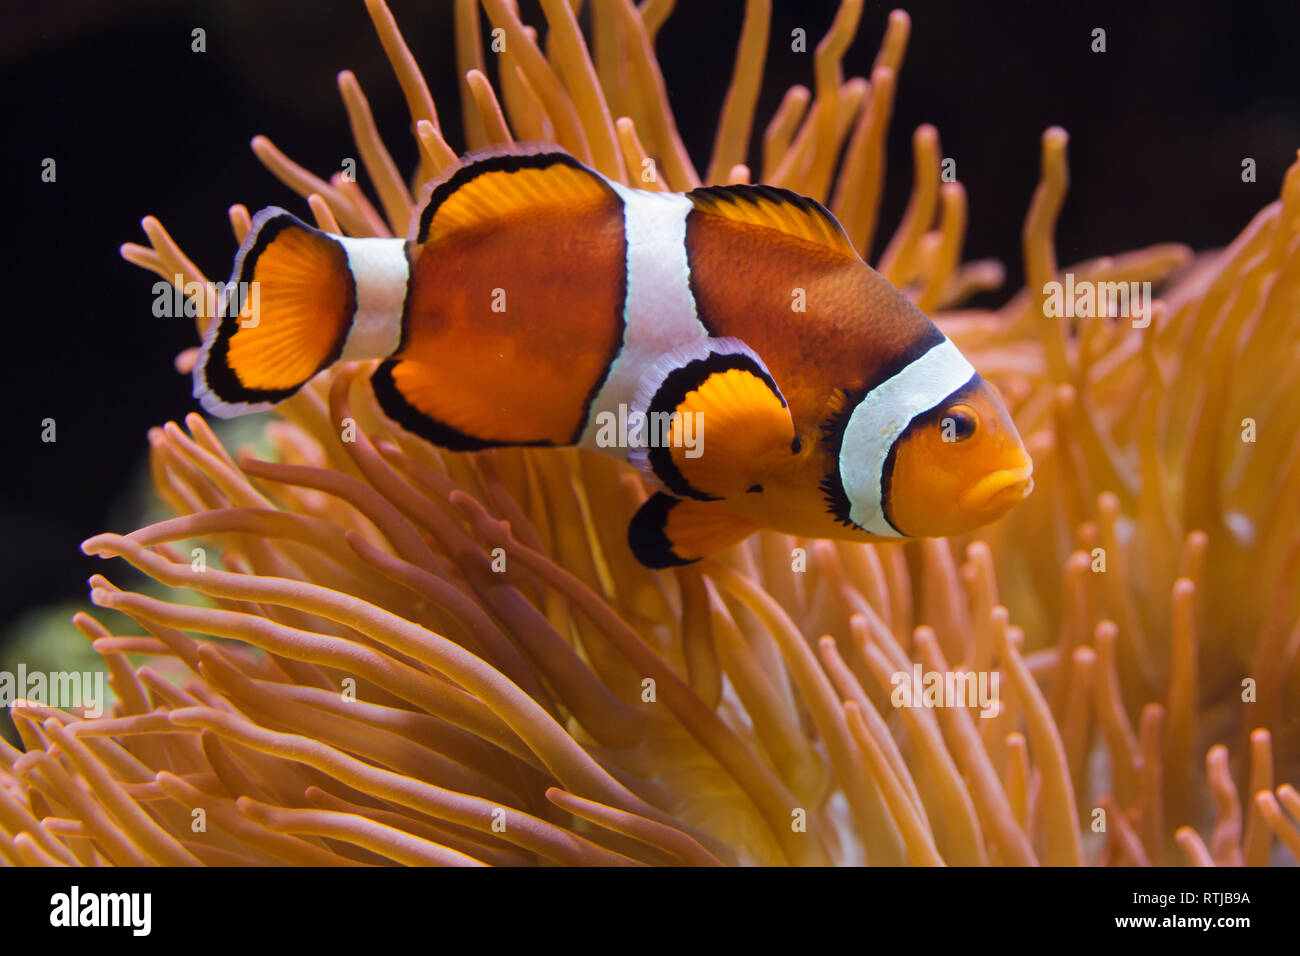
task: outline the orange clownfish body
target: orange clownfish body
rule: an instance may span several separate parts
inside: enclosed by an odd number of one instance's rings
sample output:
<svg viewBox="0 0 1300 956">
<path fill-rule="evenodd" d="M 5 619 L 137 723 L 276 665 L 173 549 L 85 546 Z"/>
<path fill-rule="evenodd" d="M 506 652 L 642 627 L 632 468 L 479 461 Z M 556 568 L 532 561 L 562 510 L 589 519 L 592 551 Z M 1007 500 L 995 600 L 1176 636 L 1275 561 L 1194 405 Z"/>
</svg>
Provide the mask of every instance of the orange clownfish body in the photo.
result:
<svg viewBox="0 0 1300 956">
<path fill-rule="evenodd" d="M 628 541 L 639 559 L 652 568 L 687 563 L 728 546 L 764 526 L 800 536 L 867 540 L 958 534 L 995 520 L 1032 490 L 1032 465 L 1001 399 L 926 316 L 858 256 L 837 221 L 821 204 L 783 189 L 760 186 L 705 187 L 683 194 L 645 192 L 610 181 L 556 148 L 512 149 L 480 154 L 427 190 L 409 239 L 349 238 L 320 232 L 278 208 L 261 210 L 237 254 L 231 288 L 256 288 L 256 312 L 224 309 L 207 333 L 195 375 L 195 397 L 222 418 L 271 407 L 338 360 L 381 359 L 371 381 L 381 408 L 397 425 L 448 450 L 471 450 L 503 445 L 580 446 L 632 462 L 659 489 L 632 518 Z"/>
</svg>

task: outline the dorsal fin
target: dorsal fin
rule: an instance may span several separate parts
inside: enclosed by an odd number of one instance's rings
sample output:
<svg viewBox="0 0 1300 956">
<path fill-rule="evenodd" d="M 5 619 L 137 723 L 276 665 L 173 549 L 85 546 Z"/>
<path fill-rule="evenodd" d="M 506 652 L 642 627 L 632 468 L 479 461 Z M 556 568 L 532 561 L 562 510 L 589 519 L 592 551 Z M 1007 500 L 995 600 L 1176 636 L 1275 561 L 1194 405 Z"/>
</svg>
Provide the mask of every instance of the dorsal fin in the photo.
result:
<svg viewBox="0 0 1300 956">
<path fill-rule="evenodd" d="M 607 202 L 614 191 L 605 179 L 556 146 L 544 144 L 495 147 L 469 154 L 462 158 L 462 164 L 445 178 L 425 186 L 415 226 L 414 240 L 421 244 L 469 227 L 499 220 L 552 205 Z"/>
<path fill-rule="evenodd" d="M 783 188 L 760 185 L 738 185 L 698 187 L 687 194 L 698 210 L 747 224 L 773 229 L 823 246 L 854 258 L 860 258 L 841 225 L 820 202 Z"/>
</svg>

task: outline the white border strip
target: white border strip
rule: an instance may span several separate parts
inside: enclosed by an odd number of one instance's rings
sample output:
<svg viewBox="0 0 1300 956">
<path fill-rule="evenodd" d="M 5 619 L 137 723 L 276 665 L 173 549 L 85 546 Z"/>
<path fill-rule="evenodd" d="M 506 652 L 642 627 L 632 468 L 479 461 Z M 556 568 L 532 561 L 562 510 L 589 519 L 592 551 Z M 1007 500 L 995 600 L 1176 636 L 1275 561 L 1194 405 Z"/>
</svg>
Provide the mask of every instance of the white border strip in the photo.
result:
<svg viewBox="0 0 1300 956">
<path fill-rule="evenodd" d="M 596 420 L 601 411 L 616 411 L 620 404 L 631 405 L 644 372 L 659 356 L 709 335 L 698 317 L 689 282 L 690 269 L 686 248 L 686 219 L 694 204 L 683 194 L 646 192 L 606 180 L 622 199 L 626 245 L 626 290 L 622 347 L 590 409 L 581 446 L 595 449 Z"/>
<path fill-rule="evenodd" d="M 943 341 L 868 393 L 853 411 L 845 430 L 839 458 L 840 477 L 849 501 L 851 520 L 872 534 L 891 537 L 904 537 L 886 520 L 882 498 L 883 470 L 893 445 L 915 417 L 936 407 L 970 380 L 976 371 L 946 336 Z"/>
<path fill-rule="evenodd" d="M 388 357 L 397 349 L 401 339 L 401 320 L 409 276 L 409 268 L 404 249 L 405 239 L 355 238 L 331 236 L 343 246 L 356 289 L 357 306 L 340 360 L 359 360 Z"/>
</svg>

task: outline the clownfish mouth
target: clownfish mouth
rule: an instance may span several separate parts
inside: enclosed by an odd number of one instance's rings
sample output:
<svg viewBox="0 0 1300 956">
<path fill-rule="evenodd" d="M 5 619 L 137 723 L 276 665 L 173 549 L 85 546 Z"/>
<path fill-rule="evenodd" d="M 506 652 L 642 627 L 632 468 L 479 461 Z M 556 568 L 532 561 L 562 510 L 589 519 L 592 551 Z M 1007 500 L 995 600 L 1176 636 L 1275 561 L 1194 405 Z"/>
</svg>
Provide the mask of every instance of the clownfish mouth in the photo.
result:
<svg viewBox="0 0 1300 956">
<path fill-rule="evenodd" d="M 959 504 L 970 511 L 988 513 L 994 512 L 1001 514 L 1028 496 L 1033 491 L 1032 462 L 1026 462 L 1023 466 L 993 472 L 959 495 Z"/>
</svg>

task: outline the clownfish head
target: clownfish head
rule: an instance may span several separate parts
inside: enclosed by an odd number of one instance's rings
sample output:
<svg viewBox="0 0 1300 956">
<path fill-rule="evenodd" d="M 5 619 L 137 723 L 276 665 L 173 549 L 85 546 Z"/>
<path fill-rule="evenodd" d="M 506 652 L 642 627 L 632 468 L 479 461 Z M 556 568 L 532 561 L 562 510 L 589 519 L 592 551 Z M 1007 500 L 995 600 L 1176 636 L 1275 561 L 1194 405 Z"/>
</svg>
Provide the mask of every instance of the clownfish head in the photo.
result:
<svg viewBox="0 0 1300 956">
<path fill-rule="evenodd" d="M 917 416 L 896 443 L 889 473 L 889 512 L 892 523 L 905 535 L 915 537 L 944 536 L 966 532 L 995 521 L 1033 490 L 1033 464 L 996 389 L 976 375 L 969 384 L 927 413 Z"/>
<path fill-rule="evenodd" d="M 839 449 L 839 478 L 843 489 L 838 516 L 861 529 L 877 535 L 897 537 L 938 537 L 963 533 L 995 521 L 1033 491 L 1033 464 L 997 389 L 982 379 L 946 338 L 898 374 L 866 393 L 848 415 Z"/>
</svg>

